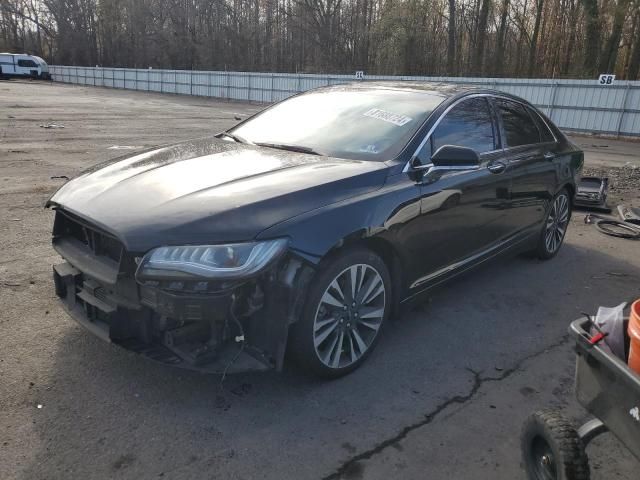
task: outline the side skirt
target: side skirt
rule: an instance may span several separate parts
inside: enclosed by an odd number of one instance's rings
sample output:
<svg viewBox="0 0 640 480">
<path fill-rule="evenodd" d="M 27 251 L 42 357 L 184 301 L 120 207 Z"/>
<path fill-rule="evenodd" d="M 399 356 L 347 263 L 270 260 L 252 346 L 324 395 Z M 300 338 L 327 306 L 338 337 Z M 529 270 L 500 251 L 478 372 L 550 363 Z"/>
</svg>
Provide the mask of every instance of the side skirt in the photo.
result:
<svg viewBox="0 0 640 480">
<path fill-rule="evenodd" d="M 537 239 L 540 232 L 537 224 L 535 229 L 529 229 L 525 232 L 518 235 L 518 237 L 506 240 L 497 244 L 490 248 L 447 266 L 414 282 L 414 287 L 415 291 L 411 292 L 399 303 L 402 310 L 406 310 L 413 305 L 421 303 L 424 299 L 425 295 L 431 290 L 460 275 L 465 273 L 481 265 L 488 261 L 503 255 L 515 255 L 530 250 Z"/>
</svg>

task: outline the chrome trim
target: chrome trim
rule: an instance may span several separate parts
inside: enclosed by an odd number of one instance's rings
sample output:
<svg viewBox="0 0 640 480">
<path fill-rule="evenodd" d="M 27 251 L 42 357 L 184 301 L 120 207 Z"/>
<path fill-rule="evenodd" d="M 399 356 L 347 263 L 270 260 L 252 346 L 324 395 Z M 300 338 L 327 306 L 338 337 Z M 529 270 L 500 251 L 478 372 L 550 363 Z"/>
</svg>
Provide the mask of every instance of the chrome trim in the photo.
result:
<svg viewBox="0 0 640 480">
<path fill-rule="evenodd" d="M 476 171 L 480 169 L 479 165 L 470 166 L 472 165 L 448 166 L 436 166 L 432 164 L 426 171 L 425 176 L 435 171 Z"/>
<path fill-rule="evenodd" d="M 479 165 L 468 165 L 446 166 L 437 166 L 432 163 L 428 164 L 413 168 L 413 170 L 427 170 L 425 174 L 428 174 L 434 171 L 473 171 L 481 169 Z"/>
<path fill-rule="evenodd" d="M 449 106 L 434 123 L 427 133 L 424 138 L 416 149 L 407 163 L 403 168 L 402 173 L 406 173 L 412 170 L 424 170 L 423 166 L 417 167 L 412 167 L 411 165 L 413 161 L 429 139 L 442 120 L 449 112 L 454 107 L 463 101 L 471 98 L 482 97 L 487 97 L 498 98 L 518 103 L 528 108 L 532 107 L 525 101 L 516 99 L 502 95 L 490 93 L 478 93 L 461 97 Z M 481 153 L 480 155 L 486 155 L 498 152 L 508 152 L 512 149 L 526 147 L 534 145 L 543 145 L 543 142 L 524 145 L 520 145 L 512 147 L 503 148 Z M 557 143 L 558 141 L 552 129 L 548 125 L 544 118 L 534 110 L 533 110 L 547 127 L 552 134 L 552 135 Z M 424 167 L 428 167 L 429 164 L 424 166 Z"/>
<path fill-rule="evenodd" d="M 500 174 L 504 172 L 507 168 L 507 165 L 502 162 L 498 161 L 495 163 L 490 163 L 487 165 L 487 169 L 491 172 L 496 174 Z"/>
<path fill-rule="evenodd" d="M 547 128 L 548 130 L 551 134 L 554 139 L 554 143 L 556 143 L 559 141 L 554 132 L 552 128 L 551 129 L 548 123 L 543 116 L 539 113 L 535 107 L 532 110 Z M 553 143 L 551 142 L 540 142 L 543 143 Z"/>
<path fill-rule="evenodd" d="M 477 253 L 457 262 L 448 265 L 438 270 L 420 278 L 415 281 L 410 285 L 410 289 L 415 288 L 427 282 L 444 274 L 455 270 L 486 255 L 504 245 L 508 241 L 504 240 L 503 241 L 487 249 Z"/>
<path fill-rule="evenodd" d="M 483 257 L 487 257 L 481 260 L 478 265 L 488 260 L 501 251 L 502 247 L 509 245 L 516 245 L 528 239 L 528 233 L 522 232 L 505 239 L 498 243 L 482 251 L 446 266 L 438 270 L 420 278 L 415 281 L 410 285 L 409 290 L 416 288 L 447 273 L 458 270 Z M 411 294 L 401 301 L 404 302 L 418 294 L 423 290 Z M 467 267 L 459 271 L 461 272 L 467 270 Z"/>
<path fill-rule="evenodd" d="M 413 167 L 410 168 L 414 171 L 416 171 L 427 170 L 431 168 L 436 166 L 432 163 L 428 163 L 430 164 L 421 165 Z M 404 170 L 403 171 L 404 173 Z"/>
</svg>

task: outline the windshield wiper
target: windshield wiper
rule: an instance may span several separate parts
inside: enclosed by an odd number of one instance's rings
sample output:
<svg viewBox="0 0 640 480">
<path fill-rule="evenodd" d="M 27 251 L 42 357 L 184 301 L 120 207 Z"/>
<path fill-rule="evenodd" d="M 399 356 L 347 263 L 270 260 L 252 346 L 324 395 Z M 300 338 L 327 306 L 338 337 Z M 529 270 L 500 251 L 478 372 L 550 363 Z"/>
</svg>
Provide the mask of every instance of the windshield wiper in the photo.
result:
<svg viewBox="0 0 640 480">
<path fill-rule="evenodd" d="M 232 133 L 226 131 L 221 133 L 217 136 L 220 137 L 225 136 L 232 139 L 236 142 L 239 143 L 246 144 L 251 143 L 244 139 L 244 138 Z"/>
<path fill-rule="evenodd" d="M 285 150 L 295 152 L 305 153 L 315 155 L 324 156 L 325 154 L 318 152 L 313 149 L 309 147 L 298 145 L 285 144 L 267 143 L 261 143 L 263 142 L 254 144 L 256 145 L 264 147 Z"/>
</svg>

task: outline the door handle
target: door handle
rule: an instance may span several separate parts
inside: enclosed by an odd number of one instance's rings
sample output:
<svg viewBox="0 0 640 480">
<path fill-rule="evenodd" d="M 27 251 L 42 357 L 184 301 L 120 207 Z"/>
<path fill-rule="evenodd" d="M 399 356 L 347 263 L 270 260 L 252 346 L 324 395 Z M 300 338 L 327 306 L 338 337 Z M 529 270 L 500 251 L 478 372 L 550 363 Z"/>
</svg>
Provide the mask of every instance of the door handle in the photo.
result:
<svg viewBox="0 0 640 480">
<path fill-rule="evenodd" d="M 502 162 L 498 161 L 496 161 L 487 165 L 488 170 L 492 173 L 496 174 L 500 174 L 506 170 L 506 164 Z"/>
<path fill-rule="evenodd" d="M 546 152 L 544 155 L 544 159 L 548 161 L 550 161 L 554 160 L 555 156 L 555 154 L 551 152 Z"/>
</svg>

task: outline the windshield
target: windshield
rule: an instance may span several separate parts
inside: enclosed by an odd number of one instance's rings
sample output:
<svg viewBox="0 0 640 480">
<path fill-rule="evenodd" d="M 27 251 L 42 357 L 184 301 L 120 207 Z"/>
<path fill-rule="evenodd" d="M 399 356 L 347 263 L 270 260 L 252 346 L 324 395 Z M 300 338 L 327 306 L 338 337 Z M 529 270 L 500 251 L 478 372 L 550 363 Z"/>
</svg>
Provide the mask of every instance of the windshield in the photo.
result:
<svg viewBox="0 0 640 480">
<path fill-rule="evenodd" d="M 283 148 L 288 146 L 299 151 L 308 151 L 336 157 L 365 160 L 387 160 L 396 157 L 434 108 L 444 100 L 441 96 L 427 93 L 377 88 L 357 90 L 352 89 L 315 91 L 294 97 L 278 104 L 231 130 L 236 137 L 254 143 Z"/>
</svg>

